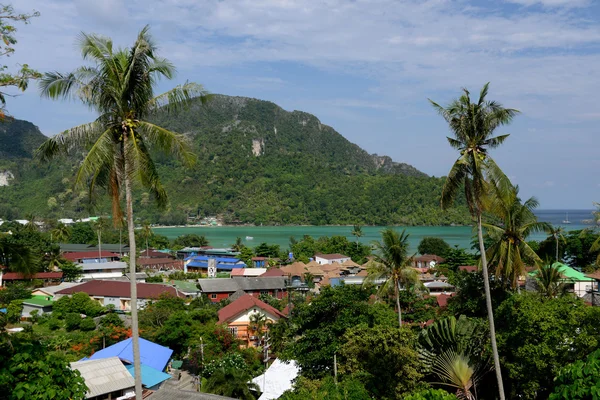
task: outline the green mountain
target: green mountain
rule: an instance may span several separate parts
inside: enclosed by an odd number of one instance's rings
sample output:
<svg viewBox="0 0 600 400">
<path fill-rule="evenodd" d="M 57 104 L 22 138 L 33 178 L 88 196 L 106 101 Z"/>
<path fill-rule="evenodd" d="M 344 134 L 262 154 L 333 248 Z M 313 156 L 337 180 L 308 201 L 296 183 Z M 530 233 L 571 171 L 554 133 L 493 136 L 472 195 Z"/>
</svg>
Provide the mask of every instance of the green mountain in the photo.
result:
<svg viewBox="0 0 600 400">
<path fill-rule="evenodd" d="M 198 158 L 196 165 L 188 170 L 169 157 L 157 155 L 159 173 L 170 195 L 171 206 L 167 212 L 160 212 L 153 207 L 148 195 L 139 191 L 135 205 L 137 216 L 155 223 L 184 223 L 188 218 L 218 215 L 227 223 L 282 224 L 403 224 L 407 225 L 465 223 L 470 221 L 464 205 L 444 213 L 438 208 L 443 179 L 430 177 L 407 164 L 393 162 L 389 157 L 372 155 L 347 140 L 332 128 L 323 124 L 313 115 L 298 111 L 289 112 L 270 102 L 247 98 L 216 95 L 206 106 L 198 102 L 176 116 L 158 116 L 156 122 L 188 137 Z M 92 213 L 109 213 L 108 204 L 100 202 L 98 210 L 88 210 L 86 191 L 73 191 L 73 177 L 82 154 L 41 165 L 30 157 L 43 138 L 37 129 L 25 121 L 14 121 L 11 129 L 17 151 L 10 150 L 0 157 L 0 171 L 9 171 L 14 177 L 8 181 L 9 185 L 0 187 L 0 218 L 15 218 L 32 212 L 39 216 L 60 217 L 86 216 Z M 8 139 L 0 137 L 0 146 Z"/>
</svg>

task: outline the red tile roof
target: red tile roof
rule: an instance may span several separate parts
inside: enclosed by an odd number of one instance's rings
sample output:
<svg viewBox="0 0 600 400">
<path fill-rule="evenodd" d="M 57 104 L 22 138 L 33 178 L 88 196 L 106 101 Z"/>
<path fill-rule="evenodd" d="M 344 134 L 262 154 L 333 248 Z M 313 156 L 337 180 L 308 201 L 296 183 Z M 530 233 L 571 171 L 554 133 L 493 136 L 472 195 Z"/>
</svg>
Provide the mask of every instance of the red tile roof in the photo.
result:
<svg viewBox="0 0 600 400">
<path fill-rule="evenodd" d="M 442 263 L 446 260 L 444 258 L 436 255 L 424 254 L 425 255 L 418 256 L 413 258 L 413 260 L 419 262 L 417 261 L 426 262 L 434 261 L 437 263 Z"/>
<path fill-rule="evenodd" d="M 171 267 L 178 269 L 183 269 L 183 260 L 179 260 L 168 258 L 139 258 L 135 261 L 139 266 L 146 267 L 162 266 Z"/>
<path fill-rule="evenodd" d="M 4 273 L 2 279 L 5 280 L 16 280 L 39 279 L 62 279 L 63 272 L 43 272 L 37 273 L 30 277 L 23 275 L 22 273 L 8 272 L 9 273 Z"/>
<path fill-rule="evenodd" d="M 120 281 L 96 280 L 92 280 L 79 285 L 58 291 L 57 294 L 70 294 L 84 292 L 92 296 L 119 297 L 126 298 L 130 298 L 130 282 Z M 178 297 L 185 297 L 174 288 L 168 285 L 154 284 L 137 283 L 138 298 L 145 299 L 152 298 L 156 298 L 165 293 Z"/>
<path fill-rule="evenodd" d="M 145 250 L 140 253 L 140 257 L 148 258 L 169 258 L 171 259 L 175 258 L 170 255 L 170 254 L 154 250 L 155 249 L 148 249 L 147 251 Z"/>
<path fill-rule="evenodd" d="M 228 321 L 239 314 L 253 307 L 257 307 L 279 318 L 286 316 L 283 313 L 266 303 L 246 293 L 225 307 L 218 311 L 219 323 L 223 323 Z"/>
<path fill-rule="evenodd" d="M 479 271 L 477 266 L 460 266 L 457 268 L 461 271 L 465 271 L 470 273 Z"/>
<path fill-rule="evenodd" d="M 231 270 L 230 275 L 231 277 L 236 276 L 244 276 L 245 272 L 245 268 L 235 268 Z"/>
<path fill-rule="evenodd" d="M 454 294 L 455 293 L 450 294 L 446 294 L 442 293 L 441 295 L 435 296 L 439 307 L 443 308 L 447 307 L 449 298 L 453 296 Z"/>
<path fill-rule="evenodd" d="M 588 277 L 596 280 L 600 280 L 600 270 L 594 272 L 593 273 L 587 274 L 585 275 Z"/>
<path fill-rule="evenodd" d="M 261 275 L 259 276 L 262 277 L 272 277 L 285 276 L 286 274 L 278 268 L 271 268 Z"/>
<path fill-rule="evenodd" d="M 329 260 L 333 260 L 345 258 L 350 258 L 350 257 L 340 254 L 337 253 L 333 254 L 316 254 L 315 257 L 318 257 Z"/>
<path fill-rule="evenodd" d="M 63 257 L 68 260 L 73 261 L 80 259 L 86 259 L 107 258 L 120 258 L 120 255 L 112 252 L 106 251 L 100 251 L 102 252 L 94 251 L 87 251 L 83 252 L 73 252 L 63 253 Z"/>
</svg>

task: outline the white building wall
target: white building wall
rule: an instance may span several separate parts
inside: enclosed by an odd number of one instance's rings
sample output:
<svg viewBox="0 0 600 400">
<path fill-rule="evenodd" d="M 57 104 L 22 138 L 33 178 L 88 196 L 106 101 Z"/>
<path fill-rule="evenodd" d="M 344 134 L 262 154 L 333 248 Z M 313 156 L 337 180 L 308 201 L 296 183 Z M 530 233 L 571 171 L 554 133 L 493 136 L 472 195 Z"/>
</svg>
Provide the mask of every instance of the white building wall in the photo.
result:
<svg viewBox="0 0 600 400">
<path fill-rule="evenodd" d="M 350 257 L 347 257 L 335 259 L 328 259 L 317 256 L 315 256 L 315 261 L 321 265 L 327 264 L 331 264 L 335 262 L 341 264 L 346 261 L 350 260 Z"/>
</svg>

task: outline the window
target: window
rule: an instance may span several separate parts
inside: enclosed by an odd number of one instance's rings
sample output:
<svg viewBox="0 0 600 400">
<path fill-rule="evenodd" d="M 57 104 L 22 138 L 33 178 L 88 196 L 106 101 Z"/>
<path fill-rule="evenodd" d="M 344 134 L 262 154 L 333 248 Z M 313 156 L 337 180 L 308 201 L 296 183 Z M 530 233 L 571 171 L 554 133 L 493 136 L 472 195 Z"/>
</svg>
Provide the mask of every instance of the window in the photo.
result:
<svg viewBox="0 0 600 400">
<path fill-rule="evenodd" d="M 234 337 L 237 337 L 238 333 L 238 328 L 236 327 L 230 327 L 229 329 L 231 333 Z"/>
<path fill-rule="evenodd" d="M 211 294 L 210 297 L 212 299 L 217 299 L 217 294 Z"/>
<path fill-rule="evenodd" d="M 262 295 L 268 295 L 269 293 L 269 292 L 265 290 L 261 290 L 260 293 Z"/>
</svg>

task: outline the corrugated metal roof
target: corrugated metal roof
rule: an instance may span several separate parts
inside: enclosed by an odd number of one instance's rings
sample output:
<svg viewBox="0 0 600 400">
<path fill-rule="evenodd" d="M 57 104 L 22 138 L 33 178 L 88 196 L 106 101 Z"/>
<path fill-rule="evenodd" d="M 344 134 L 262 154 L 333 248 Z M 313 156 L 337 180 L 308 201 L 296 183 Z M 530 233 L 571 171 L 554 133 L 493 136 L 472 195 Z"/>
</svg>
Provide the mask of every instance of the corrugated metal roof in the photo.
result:
<svg viewBox="0 0 600 400">
<path fill-rule="evenodd" d="M 283 290 L 286 288 L 285 281 L 285 277 L 236 277 L 232 279 L 238 283 L 240 289 L 245 291 L 254 290 Z"/>
<path fill-rule="evenodd" d="M 89 398 L 134 387 L 135 383 L 134 379 L 117 356 L 107 358 L 73 362 L 71 364 L 71 368 L 79 371 L 84 379 L 88 390 L 86 398 Z"/>
<path fill-rule="evenodd" d="M 167 364 L 173 352 L 172 350 L 167 347 L 162 346 L 147 340 L 141 338 L 139 339 L 140 349 L 140 359 L 142 364 L 149 366 L 159 371 L 163 371 Z M 130 338 L 98 351 L 96 352 L 90 357 L 91 360 L 104 359 L 111 357 L 118 357 L 123 360 L 133 363 L 133 358 L 132 339 Z"/>
<path fill-rule="evenodd" d="M 229 292 L 234 292 L 239 289 L 239 286 L 234 279 L 226 278 L 210 278 L 206 279 L 199 279 L 198 282 L 200 284 L 201 290 L 204 293 Z"/>
<path fill-rule="evenodd" d="M 120 261 L 114 261 L 110 262 L 94 263 L 89 263 L 77 264 L 83 271 L 94 270 L 118 269 L 126 269 L 128 265 L 124 262 Z"/>
</svg>

